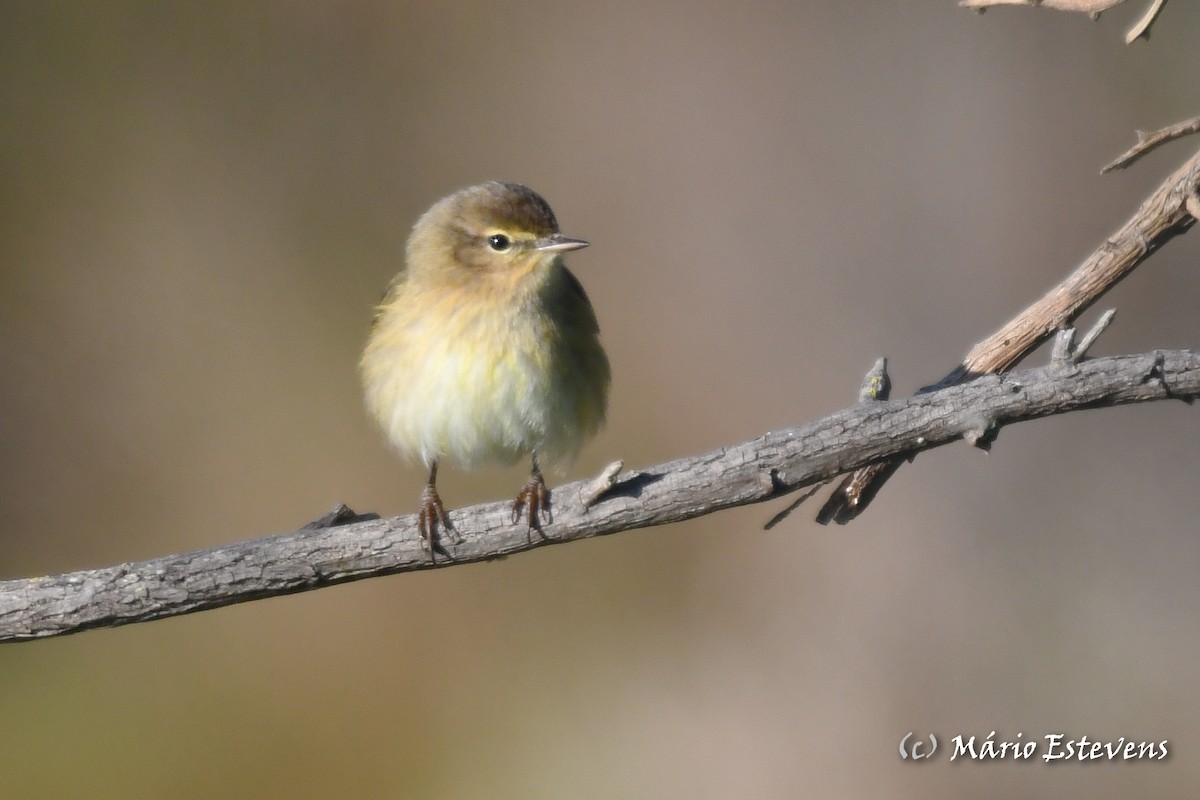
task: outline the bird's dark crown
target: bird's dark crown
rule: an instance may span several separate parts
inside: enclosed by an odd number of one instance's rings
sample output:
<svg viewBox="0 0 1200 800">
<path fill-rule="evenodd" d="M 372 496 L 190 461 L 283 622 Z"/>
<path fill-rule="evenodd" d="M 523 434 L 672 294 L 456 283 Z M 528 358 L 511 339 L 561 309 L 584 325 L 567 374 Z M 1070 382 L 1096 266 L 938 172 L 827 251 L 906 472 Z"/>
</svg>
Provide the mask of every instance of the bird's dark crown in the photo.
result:
<svg viewBox="0 0 1200 800">
<path fill-rule="evenodd" d="M 467 223 L 483 224 L 504 230 L 531 234 L 536 238 L 559 232 L 558 223 L 550 206 L 540 195 L 524 185 L 497 181 L 491 181 L 464 189 L 452 196 L 451 206 L 457 208 L 460 220 Z"/>
</svg>

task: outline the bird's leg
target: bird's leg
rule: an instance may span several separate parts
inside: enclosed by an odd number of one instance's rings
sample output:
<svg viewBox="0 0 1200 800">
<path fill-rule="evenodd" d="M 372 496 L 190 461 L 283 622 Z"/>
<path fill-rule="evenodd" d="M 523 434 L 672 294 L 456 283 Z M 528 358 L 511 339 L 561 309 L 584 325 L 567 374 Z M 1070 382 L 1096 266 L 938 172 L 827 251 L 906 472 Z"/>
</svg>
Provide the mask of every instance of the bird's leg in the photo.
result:
<svg viewBox="0 0 1200 800">
<path fill-rule="evenodd" d="M 460 541 L 449 521 L 444 506 L 436 488 L 436 482 L 438 463 L 436 459 L 431 464 L 429 479 L 421 495 L 421 505 L 418 514 L 418 525 L 423 547 L 430 551 L 431 560 L 435 560 L 435 554 L 439 552 L 449 558 L 450 556 L 440 544 L 438 533 L 439 526 L 448 533 L 455 534 L 453 538 L 456 543 Z"/>
<path fill-rule="evenodd" d="M 526 518 L 530 530 L 537 530 L 541 533 L 539 514 L 544 517 L 547 524 L 552 523 L 551 500 L 551 493 L 540 470 L 536 450 L 532 454 L 532 466 L 528 480 L 515 499 L 513 506 L 513 522 L 515 523 L 520 519 L 523 508 L 527 508 Z"/>
</svg>

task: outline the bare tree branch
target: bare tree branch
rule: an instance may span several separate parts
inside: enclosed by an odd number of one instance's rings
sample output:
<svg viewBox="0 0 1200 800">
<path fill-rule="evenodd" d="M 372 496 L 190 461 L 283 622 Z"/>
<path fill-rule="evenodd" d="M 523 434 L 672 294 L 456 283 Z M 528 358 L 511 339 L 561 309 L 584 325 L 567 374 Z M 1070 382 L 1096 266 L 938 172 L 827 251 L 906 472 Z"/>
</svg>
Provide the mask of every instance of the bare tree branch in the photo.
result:
<svg viewBox="0 0 1200 800">
<path fill-rule="evenodd" d="M 1152 150 L 1165 143 L 1184 136 L 1200 132 L 1200 116 L 1165 127 L 1157 131 L 1152 132 L 1136 131 L 1137 143 L 1125 152 L 1101 169 L 1101 174 L 1124 168 L 1132 164 L 1139 158 Z"/>
<path fill-rule="evenodd" d="M 991 7 L 1003 5 L 1017 5 L 1049 8 L 1063 11 L 1085 13 L 1089 15 L 1093 21 L 1098 20 L 1102 13 L 1126 1 L 1124 0 L 960 0 L 959 5 L 982 13 Z M 1149 29 L 1158 16 L 1166 0 L 1152 0 L 1143 14 L 1124 36 L 1127 45 L 1141 37 L 1149 38 Z"/>
<path fill-rule="evenodd" d="M 1030 352 L 1073 321 L 1166 242 L 1186 231 L 1194 224 L 1200 205 L 1196 198 L 1200 188 L 1200 155 L 1199 151 L 1173 173 L 1139 208 L 1129 220 L 1099 246 L 1075 271 L 995 333 L 975 346 L 959 365 L 937 383 L 920 391 L 931 391 L 973 379 L 979 375 L 1003 372 L 1013 367 Z M 818 522 L 845 524 L 863 512 L 889 478 L 903 463 L 905 459 L 892 459 L 858 469 L 839 484 L 817 515 Z"/>
<path fill-rule="evenodd" d="M 432 562 L 417 533 L 415 515 L 380 520 L 339 509 L 305 529 L 216 548 L 61 575 L 0 582 L 0 641 L 27 640 L 162 618 L 371 577 L 490 560 L 542 546 L 690 519 L 731 507 L 770 500 L 861 465 L 936 447 L 964 437 L 988 444 L 1003 425 L 1084 409 L 1175 398 L 1190 401 L 1200 395 L 1200 352 L 1166 351 L 1073 362 L 1067 361 L 1003 376 L 990 376 L 902 400 L 862 402 L 810 424 L 765 434 L 753 440 L 601 481 L 612 488 L 595 498 L 596 481 L 580 481 L 555 488 L 555 521 L 539 533 L 511 523 L 511 502 L 486 503 L 450 513 L 463 540 L 452 548 L 453 561 Z"/>
<path fill-rule="evenodd" d="M 1089 14 L 1093 19 L 1097 19 L 1101 13 L 1126 1 L 1124 0 L 960 0 L 959 6 L 973 9 L 981 12 L 995 6 L 1006 5 L 1015 5 L 1039 7 L 1071 12 L 1077 12 Z"/>
</svg>

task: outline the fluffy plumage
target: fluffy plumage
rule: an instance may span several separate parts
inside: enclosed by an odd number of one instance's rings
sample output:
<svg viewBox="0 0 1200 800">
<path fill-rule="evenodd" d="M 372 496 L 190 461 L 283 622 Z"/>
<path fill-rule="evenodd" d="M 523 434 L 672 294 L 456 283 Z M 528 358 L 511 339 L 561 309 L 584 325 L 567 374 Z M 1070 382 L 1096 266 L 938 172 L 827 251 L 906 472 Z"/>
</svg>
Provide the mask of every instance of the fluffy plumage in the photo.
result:
<svg viewBox="0 0 1200 800">
<path fill-rule="evenodd" d="M 444 457 L 467 469 L 487 462 L 510 463 L 536 452 L 550 462 L 568 463 L 603 424 L 610 377 L 609 363 L 600 344 L 596 317 L 580 283 L 563 265 L 561 253 L 586 244 L 562 237 L 550 205 L 532 190 L 517 184 L 490 182 L 459 191 L 438 202 L 418 220 L 408 241 L 406 265 L 393 281 L 378 310 L 360 365 L 367 405 L 395 448 L 430 467 Z"/>
</svg>

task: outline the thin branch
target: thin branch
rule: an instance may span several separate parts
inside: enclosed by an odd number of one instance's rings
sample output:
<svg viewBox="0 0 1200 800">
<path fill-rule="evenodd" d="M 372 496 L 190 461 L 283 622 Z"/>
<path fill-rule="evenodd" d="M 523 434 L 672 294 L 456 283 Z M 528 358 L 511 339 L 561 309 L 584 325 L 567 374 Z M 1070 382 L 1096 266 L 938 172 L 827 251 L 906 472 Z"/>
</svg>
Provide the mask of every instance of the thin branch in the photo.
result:
<svg viewBox="0 0 1200 800">
<path fill-rule="evenodd" d="M 1200 132 L 1200 116 L 1182 121 L 1153 132 L 1136 131 L 1137 143 L 1100 170 L 1102 175 L 1118 169 L 1122 169 L 1129 166 L 1142 156 L 1161 145 L 1178 138 Z"/>
<path fill-rule="evenodd" d="M 596 504 L 600 499 L 611 491 L 618 483 L 618 477 L 623 469 L 624 465 L 623 461 L 619 460 L 611 463 L 604 468 L 581 493 L 581 501 L 584 508 L 589 508 Z"/>
<path fill-rule="evenodd" d="M 1108 328 L 1115 316 L 1115 309 L 1106 310 L 1077 345 L 1075 339 L 1076 331 L 1074 327 L 1061 330 L 1056 334 L 1051 354 L 1051 363 L 1057 365 L 1064 366 L 1076 364 L 1083 360 L 1091 347 L 1103 332 Z"/>
<path fill-rule="evenodd" d="M 1106 240 L 1070 275 L 994 334 L 975 346 L 958 366 L 937 383 L 920 391 L 930 391 L 970 380 L 980 375 L 1003 372 L 1012 368 L 1026 355 L 1073 321 L 1165 243 L 1188 230 L 1196 220 L 1192 210 L 1200 204 L 1194 199 L 1200 189 L 1200 155 L 1199 151 L 1162 183 L 1124 225 Z M 884 484 L 906 459 L 893 459 L 858 469 L 842 481 L 818 513 L 817 520 L 824 525 L 831 521 L 844 524 L 854 519 L 866 509 Z"/>
<path fill-rule="evenodd" d="M 1126 44 L 1130 44 L 1138 39 L 1142 37 L 1149 38 L 1149 29 L 1156 19 L 1165 4 L 1166 0 L 1154 0 L 1144 13 L 1142 17 L 1133 25 L 1127 33 L 1125 39 Z"/>
<path fill-rule="evenodd" d="M 1069 357 L 1073 363 L 1077 363 L 1085 357 L 1092 346 L 1102 333 L 1108 328 L 1115 317 L 1115 308 L 1105 311 L 1083 338 L 1071 351 Z"/>
<path fill-rule="evenodd" d="M 555 488 L 555 515 L 540 536 L 530 536 L 523 526 L 511 524 L 511 502 L 486 503 L 450 513 L 462 541 L 449 548 L 454 560 L 432 563 L 417 531 L 415 515 L 375 520 L 340 508 L 310 528 L 211 549 L 61 575 L 0 582 L 0 641 L 33 639 L 162 618 L 372 577 L 491 560 L 542 546 L 685 520 L 733 507 L 773 499 L 864 464 L 942 445 L 982 430 L 994 430 L 1011 423 L 1084 409 L 1175 398 L 1190 401 L 1200 395 L 1200 352 L 1166 351 L 1090 360 L 1077 365 L 1053 365 L 1004 376 L 992 376 L 902 400 L 862 402 L 810 424 L 771 433 L 743 443 L 652 467 L 620 480 L 589 510 L 584 497 L 595 481 L 580 481 Z"/>
<path fill-rule="evenodd" d="M 1041 7 L 1064 11 L 1085 13 L 1090 15 L 1093 19 L 1097 19 L 1101 13 L 1126 1 L 1124 0 L 960 0 L 959 6 L 982 12 L 994 6 L 1007 5 L 1015 5 Z"/>
<path fill-rule="evenodd" d="M 1102 13 L 1126 1 L 1124 0 L 960 0 L 959 5 L 982 13 L 991 7 L 1003 5 L 1013 5 L 1041 7 L 1070 12 L 1087 13 L 1093 21 L 1098 20 Z M 1158 16 L 1166 0 L 1152 0 L 1140 19 L 1130 28 L 1125 37 L 1126 45 L 1141 37 L 1149 38 L 1149 29 Z"/>
</svg>

